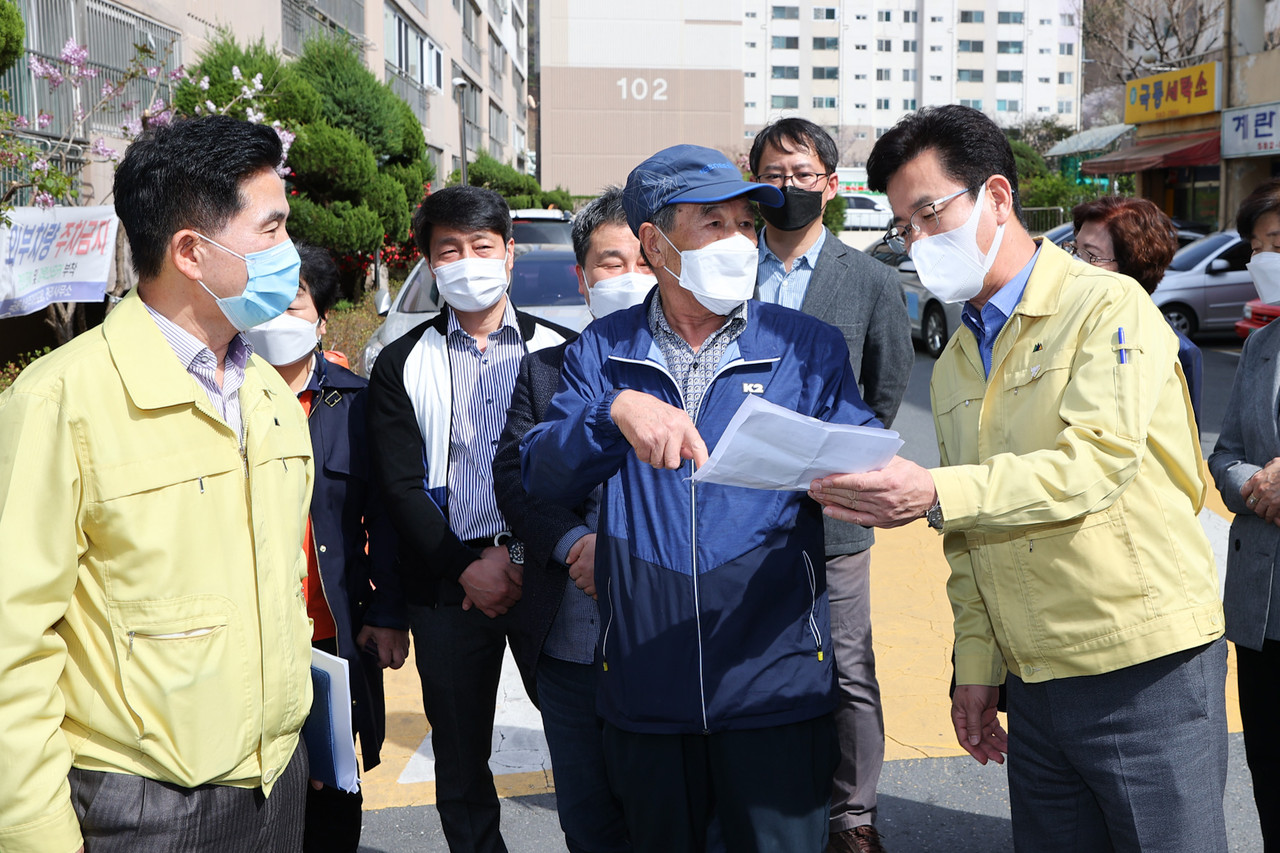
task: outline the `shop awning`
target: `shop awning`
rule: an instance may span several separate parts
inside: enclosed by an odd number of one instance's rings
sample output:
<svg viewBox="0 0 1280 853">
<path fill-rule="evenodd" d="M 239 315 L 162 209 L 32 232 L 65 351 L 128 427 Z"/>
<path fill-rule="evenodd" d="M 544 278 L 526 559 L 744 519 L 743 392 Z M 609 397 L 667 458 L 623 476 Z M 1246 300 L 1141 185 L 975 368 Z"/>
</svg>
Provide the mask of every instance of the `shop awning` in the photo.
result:
<svg viewBox="0 0 1280 853">
<path fill-rule="evenodd" d="M 1098 175 L 1131 173 L 1153 169 L 1212 165 L 1220 162 L 1220 132 L 1214 131 L 1208 133 L 1190 134 L 1173 137 L 1156 137 L 1140 141 L 1134 145 L 1081 163 L 1081 171 L 1087 174 Z"/>
<path fill-rule="evenodd" d="M 1121 123 L 1081 131 L 1058 142 L 1046 152 L 1045 156 L 1054 157 L 1071 155 L 1101 150 L 1106 148 L 1135 126 Z"/>
</svg>

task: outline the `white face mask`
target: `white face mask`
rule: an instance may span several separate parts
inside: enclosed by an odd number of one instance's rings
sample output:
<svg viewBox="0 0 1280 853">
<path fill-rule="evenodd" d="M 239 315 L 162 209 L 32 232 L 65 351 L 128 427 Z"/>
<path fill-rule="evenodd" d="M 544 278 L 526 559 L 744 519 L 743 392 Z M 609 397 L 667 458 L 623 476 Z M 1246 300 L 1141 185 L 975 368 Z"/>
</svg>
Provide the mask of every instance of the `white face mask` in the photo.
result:
<svg viewBox="0 0 1280 853">
<path fill-rule="evenodd" d="M 759 258 L 757 246 L 747 237 L 740 233 L 714 242 L 700 249 L 680 252 L 660 228 L 659 231 L 681 258 L 681 275 L 675 277 L 681 286 L 692 293 L 699 303 L 712 313 L 723 316 L 728 314 L 743 302 L 751 298 L 755 289 Z"/>
<path fill-rule="evenodd" d="M 319 319 L 313 323 L 287 312 L 249 329 L 243 333 L 257 354 L 274 366 L 290 365 L 303 359 L 316 350 L 319 337 L 318 332 Z"/>
<path fill-rule="evenodd" d="M 587 290 L 588 298 L 588 307 L 593 317 L 599 318 L 641 303 L 657 281 L 655 276 L 638 273 L 625 273 L 620 275 L 599 280 Z"/>
<path fill-rule="evenodd" d="M 1280 304 L 1280 253 L 1267 251 L 1254 254 L 1251 260 L 1247 265 L 1260 298 L 1265 302 L 1272 304 Z"/>
<path fill-rule="evenodd" d="M 497 304 L 505 292 L 509 283 L 506 266 L 506 254 L 500 258 L 467 257 L 433 269 L 439 291 L 445 302 L 456 310 L 467 312 L 485 310 Z"/>
<path fill-rule="evenodd" d="M 955 303 L 967 301 L 981 292 L 985 276 L 993 264 L 1002 241 L 1005 225 L 998 226 L 990 250 L 984 255 L 977 245 L 977 232 L 986 190 L 985 184 L 979 191 L 972 213 L 964 224 L 953 230 L 913 240 L 910 250 L 910 255 L 922 284 L 942 302 Z"/>
</svg>

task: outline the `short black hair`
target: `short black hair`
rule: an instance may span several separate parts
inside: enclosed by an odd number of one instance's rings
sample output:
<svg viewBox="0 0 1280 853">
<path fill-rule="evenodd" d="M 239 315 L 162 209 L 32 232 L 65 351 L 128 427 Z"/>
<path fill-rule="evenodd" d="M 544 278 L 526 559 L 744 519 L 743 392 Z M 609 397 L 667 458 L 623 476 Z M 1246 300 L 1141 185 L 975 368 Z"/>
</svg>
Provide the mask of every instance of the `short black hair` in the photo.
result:
<svg viewBox="0 0 1280 853">
<path fill-rule="evenodd" d="M 898 169 L 927 150 L 934 150 L 946 175 L 974 191 L 969 194 L 976 199 L 976 189 L 993 175 L 1002 175 L 1009 181 L 1012 191 L 1014 214 L 1021 222 L 1022 216 L 1016 164 L 1008 138 L 988 116 L 973 108 L 954 104 L 923 108 L 902 118 L 876 142 L 867 162 L 868 187 L 875 192 L 886 192 L 888 182 Z"/>
<path fill-rule="evenodd" d="M 444 188 L 427 196 L 414 213 L 412 223 L 415 243 L 424 257 L 430 258 L 429 251 L 432 227 L 438 225 L 461 229 L 493 232 L 500 235 L 505 244 L 511 239 L 513 227 L 510 209 L 503 197 L 493 190 L 469 185 L 458 185 Z"/>
<path fill-rule="evenodd" d="M 156 277 L 162 270 L 169 239 L 177 232 L 187 227 L 211 236 L 218 233 L 246 204 L 240 188 L 243 181 L 281 165 L 283 154 L 280 138 L 273 128 L 218 115 L 176 121 L 164 126 L 150 126 L 127 150 L 115 174 L 113 188 L 115 210 L 126 230 L 135 271 L 143 281 Z"/>
<path fill-rule="evenodd" d="M 601 225 L 614 224 L 629 228 L 625 210 L 622 203 L 623 189 L 618 186 L 608 186 L 602 194 L 587 204 L 575 217 L 572 228 L 572 242 L 577 264 L 585 267 L 586 255 L 590 248 L 590 242 L 593 234 Z"/>
<path fill-rule="evenodd" d="M 301 261 L 299 277 L 302 285 L 310 295 L 318 313 L 319 319 L 324 319 L 337 300 L 339 289 L 339 274 L 336 264 L 328 250 L 295 240 L 295 245 Z"/>
<path fill-rule="evenodd" d="M 1236 227 L 1241 237 L 1245 240 L 1252 241 L 1257 221 L 1264 215 L 1271 212 L 1280 212 L 1280 178 L 1274 178 L 1259 186 L 1245 198 L 1238 209 Z"/>
<path fill-rule="evenodd" d="M 834 172 L 838 165 L 839 154 L 835 142 L 823 128 L 809 120 L 796 117 L 787 117 L 779 120 L 767 126 L 756 135 L 749 155 L 750 168 L 753 175 L 759 175 L 760 160 L 766 145 L 770 145 L 785 153 L 791 153 L 796 148 L 805 148 L 815 153 L 828 174 Z"/>
</svg>

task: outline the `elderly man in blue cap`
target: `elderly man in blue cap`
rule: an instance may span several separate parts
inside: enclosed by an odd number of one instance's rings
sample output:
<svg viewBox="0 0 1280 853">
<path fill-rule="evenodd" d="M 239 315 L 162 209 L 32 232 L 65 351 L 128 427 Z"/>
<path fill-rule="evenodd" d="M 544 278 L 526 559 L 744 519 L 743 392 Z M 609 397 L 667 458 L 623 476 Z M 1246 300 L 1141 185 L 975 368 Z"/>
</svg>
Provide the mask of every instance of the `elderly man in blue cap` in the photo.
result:
<svg viewBox="0 0 1280 853">
<path fill-rule="evenodd" d="M 836 329 L 797 311 L 752 300 L 758 259 L 751 201 L 778 207 L 783 197 L 773 186 L 745 182 L 727 157 L 711 149 L 682 144 L 659 152 L 632 171 L 622 195 L 627 218 L 659 283 L 642 304 L 595 321 L 565 353 L 561 384 L 543 422 L 527 433 L 521 447 L 523 483 L 530 494 L 574 506 L 603 483 L 595 561 L 602 627 L 597 659 L 606 764 L 636 852 L 704 850 L 713 814 L 728 850 L 822 850 L 826 845 L 828 799 L 838 752 L 832 714 L 836 703 L 825 583 L 822 512 L 804 493 L 747 489 L 688 481 L 748 394 L 833 423 L 879 425 L 860 398 L 844 340 Z"/>
</svg>

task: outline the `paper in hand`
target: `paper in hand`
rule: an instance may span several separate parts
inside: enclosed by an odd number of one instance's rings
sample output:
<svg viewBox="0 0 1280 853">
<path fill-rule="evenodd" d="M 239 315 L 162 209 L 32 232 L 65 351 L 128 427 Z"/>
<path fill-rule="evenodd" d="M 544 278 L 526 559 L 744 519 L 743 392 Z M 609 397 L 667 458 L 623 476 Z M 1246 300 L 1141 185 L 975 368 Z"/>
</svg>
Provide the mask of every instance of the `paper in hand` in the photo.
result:
<svg viewBox="0 0 1280 853">
<path fill-rule="evenodd" d="M 904 443 L 897 432 L 885 429 L 829 423 L 797 413 L 750 393 L 735 413 L 708 459 L 690 478 L 695 483 L 708 483 L 771 490 L 808 491 L 812 480 L 840 473 L 859 473 L 881 469 L 891 460 Z"/>
</svg>

